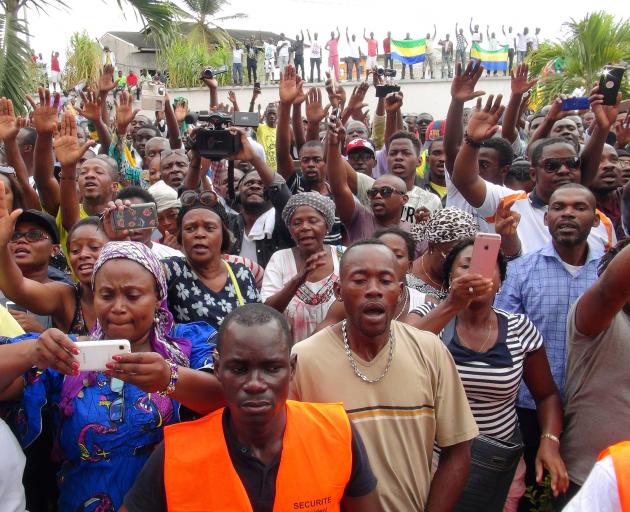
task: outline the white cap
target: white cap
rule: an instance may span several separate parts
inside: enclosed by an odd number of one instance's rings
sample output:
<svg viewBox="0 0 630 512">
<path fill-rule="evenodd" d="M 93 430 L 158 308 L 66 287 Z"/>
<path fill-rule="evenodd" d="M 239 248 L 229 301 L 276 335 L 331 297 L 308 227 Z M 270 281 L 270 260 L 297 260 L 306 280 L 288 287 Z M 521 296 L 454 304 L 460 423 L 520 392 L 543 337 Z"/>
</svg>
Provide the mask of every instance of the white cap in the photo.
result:
<svg viewBox="0 0 630 512">
<path fill-rule="evenodd" d="M 157 212 L 159 213 L 171 208 L 181 208 L 181 203 L 178 197 L 177 191 L 168 185 L 162 180 L 160 180 L 148 188 L 148 190 L 155 200 L 157 207 Z"/>
</svg>

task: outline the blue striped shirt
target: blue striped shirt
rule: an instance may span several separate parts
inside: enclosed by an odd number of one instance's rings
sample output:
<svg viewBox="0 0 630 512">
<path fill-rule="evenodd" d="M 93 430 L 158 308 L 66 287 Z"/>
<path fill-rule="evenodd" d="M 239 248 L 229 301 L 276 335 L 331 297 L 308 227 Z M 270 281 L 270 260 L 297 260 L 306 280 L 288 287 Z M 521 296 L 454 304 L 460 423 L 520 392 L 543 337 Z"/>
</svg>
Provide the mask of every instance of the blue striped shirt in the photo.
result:
<svg viewBox="0 0 630 512">
<path fill-rule="evenodd" d="M 597 264 L 604 251 L 599 247 L 590 245 L 586 263 L 579 270 L 575 277 L 570 274 L 563 264 L 551 241 L 546 245 L 511 262 L 508 267 L 507 276 L 495 301 L 495 307 L 511 312 L 525 314 L 537 328 L 542 335 L 553 378 L 562 396 L 564 397 L 566 357 L 566 322 L 569 309 L 576 301 L 597 279 Z M 524 382 L 519 391 L 517 406 L 533 409 L 537 406 Z"/>
</svg>

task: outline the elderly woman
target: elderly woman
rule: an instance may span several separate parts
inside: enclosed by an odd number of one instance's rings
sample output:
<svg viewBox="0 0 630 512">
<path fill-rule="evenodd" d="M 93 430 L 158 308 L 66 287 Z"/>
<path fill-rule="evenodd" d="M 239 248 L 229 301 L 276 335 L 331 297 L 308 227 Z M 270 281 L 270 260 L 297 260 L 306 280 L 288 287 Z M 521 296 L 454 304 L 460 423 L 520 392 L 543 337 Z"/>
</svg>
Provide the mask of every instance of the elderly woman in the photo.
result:
<svg viewBox="0 0 630 512">
<path fill-rule="evenodd" d="M 481 435 L 473 444 L 473 464 L 467 485 L 460 499 L 460 503 L 466 503 L 466 499 L 473 499 L 479 509 L 489 512 L 516 511 L 519 500 L 525 491 L 524 477 L 525 467 L 522 459 L 516 457 L 513 464 L 497 470 L 492 460 L 483 460 L 483 440 L 521 445 L 515 405 L 521 378 L 525 381 L 536 401 L 540 426 L 543 433 L 536 461 L 537 480 L 542 482 L 543 466 L 551 473 L 551 486 L 554 494 L 566 491 L 569 482 L 566 469 L 559 452 L 559 439 L 563 422 L 561 400 L 552 378 L 541 335 L 528 318 L 521 314 L 506 313 L 493 307 L 496 294 L 505 276 L 507 264 L 503 255 L 499 253 L 492 279 L 469 272 L 474 240 L 466 239 L 455 245 L 444 262 L 444 286 L 449 292 L 447 299 L 439 305 L 425 304 L 408 316 L 406 322 L 415 327 L 440 335 L 454 359 Z"/>
<path fill-rule="evenodd" d="M 446 298 L 447 292 L 443 286 L 443 266 L 445 258 L 455 244 L 460 240 L 474 237 L 479 228 L 471 215 L 455 207 L 450 207 L 432 211 L 428 218 L 421 222 L 411 225 L 411 234 L 417 242 L 428 242 L 428 250 L 414 261 L 412 271 L 407 278 L 407 283 L 410 287 L 435 298 L 439 302 Z"/>
<path fill-rule="evenodd" d="M 298 342 L 310 336 L 325 317 L 329 308 L 335 300 L 333 286 L 339 275 L 339 262 L 345 247 L 324 245 L 324 239 L 333 226 L 335 217 L 335 207 L 332 200 L 316 192 L 304 192 L 292 196 L 283 210 L 282 217 L 297 247 L 280 250 L 273 254 L 265 270 L 261 295 L 264 302 L 279 311 L 284 313 L 291 328 L 294 342 Z"/>
<path fill-rule="evenodd" d="M 93 280 L 96 323 L 90 339 L 128 339 L 133 353 L 115 357 L 104 372 L 79 372 L 79 366 L 71 354 L 78 354 L 78 349 L 68 337 L 57 329 L 47 329 L 38 339 L 19 341 L 0 349 L 0 399 L 21 399 L 16 428 L 25 447 L 41 433 L 41 408 L 46 404 L 52 407 L 61 463 L 59 478 L 59 510 L 118 510 L 124 497 L 155 446 L 163 439 L 163 426 L 179 421 L 179 406 L 176 400 L 175 385 L 184 387 L 192 372 L 185 367 L 197 368 L 208 363 L 213 345 L 207 338 L 192 340 L 170 337 L 173 318 L 166 306 L 166 283 L 160 263 L 144 244 L 133 242 L 110 242 L 103 249 L 94 267 Z"/>
<path fill-rule="evenodd" d="M 51 315 L 54 323 L 63 332 L 80 335 L 87 334 L 95 320 L 91 282 L 93 268 L 102 248 L 108 240 L 103 231 L 99 229 L 99 219 L 95 217 L 87 217 L 75 224 L 68 234 L 66 245 L 67 254 L 70 265 L 78 281 L 74 286 L 59 282 L 40 283 L 24 277 L 12 256 L 9 247 L 20 209 L 11 211 L 7 208 L 9 201 L 2 193 L 2 185 L 0 185 L 0 269 L 0 288 L 8 298 L 38 315 Z"/>
<path fill-rule="evenodd" d="M 241 264 L 227 261 L 221 256 L 230 248 L 232 236 L 226 225 L 227 215 L 216 194 L 210 191 L 199 192 L 190 190 L 184 192 L 180 198 L 182 206 L 177 218 L 178 240 L 186 257 L 173 257 L 163 260 L 165 266 L 168 290 L 168 304 L 177 322 L 205 321 L 217 329 L 228 313 L 240 305 L 260 301 L 255 281 L 250 271 Z"/>
</svg>

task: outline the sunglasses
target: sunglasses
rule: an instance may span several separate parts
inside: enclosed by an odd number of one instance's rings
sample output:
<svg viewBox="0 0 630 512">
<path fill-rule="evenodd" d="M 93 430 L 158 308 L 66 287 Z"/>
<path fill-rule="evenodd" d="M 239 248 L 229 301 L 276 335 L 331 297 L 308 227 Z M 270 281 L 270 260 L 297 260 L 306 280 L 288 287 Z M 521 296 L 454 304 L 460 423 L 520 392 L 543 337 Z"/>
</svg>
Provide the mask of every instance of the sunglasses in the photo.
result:
<svg viewBox="0 0 630 512">
<path fill-rule="evenodd" d="M 172 154 L 176 154 L 180 155 L 187 156 L 186 150 L 181 148 L 179 149 L 170 149 L 162 150 L 160 153 L 160 158 L 165 158 L 171 155 Z"/>
<path fill-rule="evenodd" d="M 554 173 L 561 169 L 563 165 L 569 169 L 572 170 L 578 169 L 580 166 L 580 158 L 576 156 L 575 157 L 559 158 L 547 158 L 542 160 L 542 168 L 548 173 Z"/>
<path fill-rule="evenodd" d="M 384 187 L 376 188 L 374 187 L 366 191 L 368 198 L 375 198 L 378 194 L 383 198 L 389 198 L 394 193 L 398 194 L 403 195 L 403 193 L 389 186 L 382 186 Z"/>
<path fill-rule="evenodd" d="M 198 203 L 208 207 L 213 207 L 217 205 L 219 201 L 217 196 L 214 192 L 206 190 L 198 193 L 198 192 L 191 190 L 186 190 L 180 197 L 180 201 L 183 207 L 188 207 Z"/>
<path fill-rule="evenodd" d="M 49 237 L 44 231 L 40 230 L 32 230 L 27 232 L 13 232 L 11 236 L 11 242 L 16 242 L 23 237 L 29 242 L 37 242 L 45 239 L 49 239 Z"/>
</svg>

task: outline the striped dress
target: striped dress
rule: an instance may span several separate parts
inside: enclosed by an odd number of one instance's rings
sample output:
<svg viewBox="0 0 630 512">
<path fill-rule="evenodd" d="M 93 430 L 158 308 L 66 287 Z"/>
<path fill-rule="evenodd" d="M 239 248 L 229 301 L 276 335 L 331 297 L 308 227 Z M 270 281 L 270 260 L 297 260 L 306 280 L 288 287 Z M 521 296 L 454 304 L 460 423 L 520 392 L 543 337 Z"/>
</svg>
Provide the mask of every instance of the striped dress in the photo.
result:
<svg viewBox="0 0 630 512">
<path fill-rule="evenodd" d="M 498 320 L 499 332 L 496 344 L 485 353 L 479 353 L 471 350 L 461 344 L 455 329 L 451 340 L 444 340 L 453 357 L 473 414 L 481 433 L 497 439 L 510 440 L 517 426 L 517 418 L 515 404 L 523 373 L 523 362 L 528 353 L 538 350 L 543 344 L 542 336 L 533 324 L 525 315 L 508 313 L 502 310 L 493 308 Z M 423 317 L 437 306 L 428 302 L 412 312 Z"/>
</svg>

